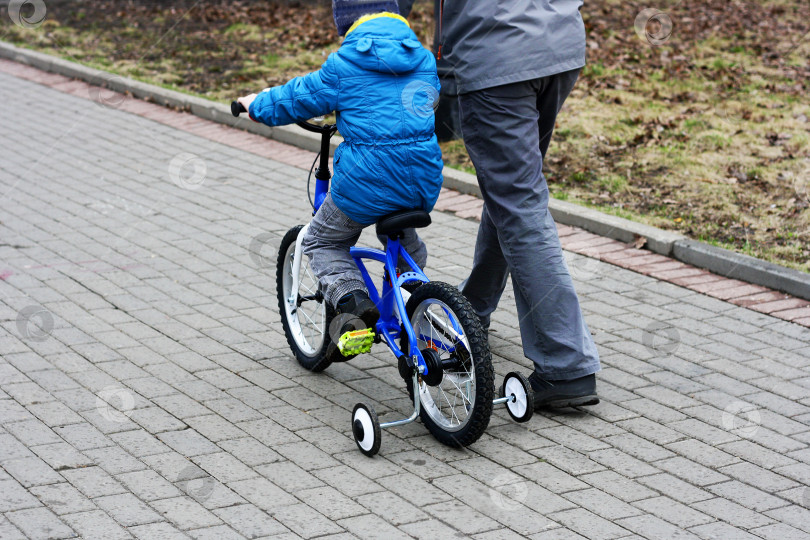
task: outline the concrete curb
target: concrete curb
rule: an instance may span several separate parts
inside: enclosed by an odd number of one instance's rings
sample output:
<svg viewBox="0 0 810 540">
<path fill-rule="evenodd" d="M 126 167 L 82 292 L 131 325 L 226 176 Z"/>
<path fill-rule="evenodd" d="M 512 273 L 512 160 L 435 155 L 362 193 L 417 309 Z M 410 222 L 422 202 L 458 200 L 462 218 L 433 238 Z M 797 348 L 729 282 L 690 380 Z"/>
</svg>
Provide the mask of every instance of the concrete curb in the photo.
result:
<svg viewBox="0 0 810 540">
<path fill-rule="evenodd" d="M 777 290 L 802 298 L 810 300 L 810 274 L 801 272 L 686 238 L 682 235 L 635 222 L 572 203 L 551 199 L 548 207 L 557 223 L 578 227 L 601 236 L 628 243 L 643 235 L 647 240 L 645 246 L 651 251 L 710 271 L 717 274 Z M 240 129 L 310 151 L 319 152 L 320 137 L 293 126 L 270 127 L 250 121 L 243 117 L 235 118 L 231 115 L 229 106 L 92 68 L 45 54 L 20 48 L 0 40 L 0 57 L 106 88 L 165 106 L 187 111 L 201 118 Z M 481 196 L 480 188 L 474 175 L 455 169 L 444 167 L 444 187 L 467 194 Z M 337 136 L 332 139 L 332 151 L 343 141 Z"/>
<path fill-rule="evenodd" d="M 716 274 L 746 282 L 785 292 L 797 297 L 810 300 L 810 275 L 796 270 L 784 267 L 749 256 L 693 240 L 684 239 L 675 241 L 673 248 L 673 256 L 682 262 L 706 269 Z"/>
</svg>

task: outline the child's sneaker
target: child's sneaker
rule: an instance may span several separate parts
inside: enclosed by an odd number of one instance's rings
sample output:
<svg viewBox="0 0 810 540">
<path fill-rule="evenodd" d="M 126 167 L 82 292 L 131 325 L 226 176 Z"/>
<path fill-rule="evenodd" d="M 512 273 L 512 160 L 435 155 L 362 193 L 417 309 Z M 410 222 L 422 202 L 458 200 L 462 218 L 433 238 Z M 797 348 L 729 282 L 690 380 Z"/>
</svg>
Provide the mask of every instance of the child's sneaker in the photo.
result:
<svg viewBox="0 0 810 540">
<path fill-rule="evenodd" d="M 363 321 L 367 328 L 374 328 L 380 315 L 374 303 L 366 292 L 359 289 L 346 294 L 339 299 L 337 303 L 336 310 L 337 314 L 348 314 L 353 315 Z M 341 333 L 351 330 L 356 330 L 357 328 L 353 326 L 349 328 L 342 329 Z M 350 321 L 347 325 L 351 325 Z"/>
</svg>

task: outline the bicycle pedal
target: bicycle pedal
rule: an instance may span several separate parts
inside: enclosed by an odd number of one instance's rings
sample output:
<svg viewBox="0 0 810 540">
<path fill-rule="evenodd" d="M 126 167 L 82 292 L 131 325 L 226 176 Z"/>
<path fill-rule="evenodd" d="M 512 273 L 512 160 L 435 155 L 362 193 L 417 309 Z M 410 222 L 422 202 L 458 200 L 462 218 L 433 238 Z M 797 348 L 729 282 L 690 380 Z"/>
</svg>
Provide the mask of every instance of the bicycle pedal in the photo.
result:
<svg viewBox="0 0 810 540">
<path fill-rule="evenodd" d="M 340 352 L 344 356 L 354 355 L 369 352 L 373 345 L 375 333 L 373 329 L 369 328 L 365 329 L 345 332 L 339 339 L 337 345 Z"/>
</svg>

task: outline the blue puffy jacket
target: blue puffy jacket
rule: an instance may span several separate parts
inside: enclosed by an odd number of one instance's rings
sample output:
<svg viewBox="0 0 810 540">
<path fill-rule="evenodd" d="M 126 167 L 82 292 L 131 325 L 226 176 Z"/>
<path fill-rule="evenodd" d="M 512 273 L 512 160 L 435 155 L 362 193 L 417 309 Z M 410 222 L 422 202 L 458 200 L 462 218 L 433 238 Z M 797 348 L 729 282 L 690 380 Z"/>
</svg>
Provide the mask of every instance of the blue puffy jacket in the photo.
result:
<svg viewBox="0 0 810 540">
<path fill-rule="evenodd" d="M 362 17 L 349 31 L 339 50 L 329 56 L 319 71 L 292 80 L 283 86 L 266 89 L 252 102 L 249 112 L 253 119 L 269 125 L 283 125 L 337 111 L 337 126 L 344 140 L 335 153 L 331 194 L 336 205 L 353 220 L 364 225 L 374 223 L 382 216 L 398 210 L 416 208 L 430 211 L 436 202 L 442 182 L 442 157 L 434 132 L 433 103 L 440 87 L 433 55 L 422 46 L 406 21 L 398 15 L 385 13 Z"/>
</svg>

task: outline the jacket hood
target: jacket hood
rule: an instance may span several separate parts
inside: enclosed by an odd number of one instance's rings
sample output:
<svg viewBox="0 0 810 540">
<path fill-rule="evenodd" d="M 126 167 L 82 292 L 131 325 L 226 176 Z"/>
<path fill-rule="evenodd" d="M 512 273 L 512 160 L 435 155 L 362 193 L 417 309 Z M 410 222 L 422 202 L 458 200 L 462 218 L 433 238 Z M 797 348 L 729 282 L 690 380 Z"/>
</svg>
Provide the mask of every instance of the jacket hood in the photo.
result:
<svg viewBox="0 0 810 540">
<path fill-rule="evenodd" d="M 381 73 L 400 74 L 411 72 L 418 68 L 424 59 L 421 53 L 422 45 L 412 30 L 404 20 L 383 14 L 363 22 L 350 31 L 340 48 L 339 53 L 342 58 L 365 69 Z"/>
</svg>

